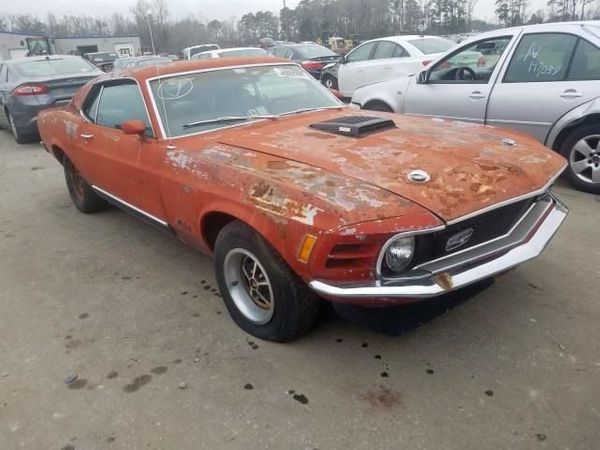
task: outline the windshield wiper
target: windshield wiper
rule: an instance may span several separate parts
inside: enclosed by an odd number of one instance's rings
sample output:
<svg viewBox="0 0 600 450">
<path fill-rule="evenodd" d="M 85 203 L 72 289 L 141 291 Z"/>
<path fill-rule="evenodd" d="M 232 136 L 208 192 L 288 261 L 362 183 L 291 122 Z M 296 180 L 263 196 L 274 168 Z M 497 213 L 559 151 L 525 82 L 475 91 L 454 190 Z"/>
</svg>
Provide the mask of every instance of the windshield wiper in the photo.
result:
<svg viewBox="0 0 600 450">
<path fill-rule="evenodd" d="M 211 124 L 229 122 L 240 121 L 244 121 L 256 119 L 271 119 L 275 120 L 280 116 L 270 115 L 253 115 L 249 116 L 226 116 L 209 119 L 187 123 L 181 127 L 185 129 L 206 124 Z"/>
<path fill-rule="evenodd" d="M 345 106 L 338 106 L 317 107 L 307 108 L 303 108 L 275 115 L 262 115 L 240 116 L 226 116 L 198 121 L 187 123 L 181 127 L 185 129 L 202 125 L 228 122 L 245 121 L 256 119 L 269 119 L 276 120 L 281 117 L 305 112 L 329 109 L 340 109 Z"/>
<path fill-rule="evenodd" d="M 279 114 L 275 117 L 282 117 L 290 115 L 292 115 L 305 112 L 321 110 L 332 109 L 341 109 L 345 107 L 345 105 L 341 105 L 337 106 L 318 107 L 306 108 L 302 108 L 295 110 Z"/>
</svg>

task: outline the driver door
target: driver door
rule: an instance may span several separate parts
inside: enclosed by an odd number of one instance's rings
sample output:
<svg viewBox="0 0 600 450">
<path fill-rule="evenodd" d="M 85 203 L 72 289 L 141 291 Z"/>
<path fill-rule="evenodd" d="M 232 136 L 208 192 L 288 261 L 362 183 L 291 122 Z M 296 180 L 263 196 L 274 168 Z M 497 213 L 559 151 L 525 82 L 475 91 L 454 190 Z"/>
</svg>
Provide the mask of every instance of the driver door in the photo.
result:
<svg viewBox="0 0 600 450">
<path fill-rule="evenodd" d="M 351 97 L 355 89 L 363 84 L 367 75 L 369 66 L 374 62 L 370 59 L 378 42 L 368 42 L 358 47 L 346 55 L 339 67 L 338 74 L 338 84 L 340 92 L 346 97 Z"/>
<path fill-rule="evenodd" d="M 440 60 L 428 71 L 428 80 L 420 84 L 418 77 L 413 77 L 405 95 L 405 112 L 409 114 L 424 115 L 484 123 L 488 100 L 494 83 L 500 69 L 509 52 L 514 40 L 514 35 L 505 35 L 470 43 L 466 45 Z"/>
<path fill-rule="evenodd" d="M 82 112 L 87 120 L 79 127 L 76 138 L 81 155 L 78 163 L 82 172 L 95 187 L 119 205 L 142 215 L 144 219 L 151 218 L 163 222 L 164 212 L 158 170 L 164 158 L 164 151 L 159 146 L 153 132 L 143 98 L 137 83 L 129 79 L 112 80 L 94 85 L 85 101 Z M 146 132 L 143 136 L 125 134 L 121 129 L 121 123 L 130 120 L 140 120 L 146 124 Z"/>
</svg>

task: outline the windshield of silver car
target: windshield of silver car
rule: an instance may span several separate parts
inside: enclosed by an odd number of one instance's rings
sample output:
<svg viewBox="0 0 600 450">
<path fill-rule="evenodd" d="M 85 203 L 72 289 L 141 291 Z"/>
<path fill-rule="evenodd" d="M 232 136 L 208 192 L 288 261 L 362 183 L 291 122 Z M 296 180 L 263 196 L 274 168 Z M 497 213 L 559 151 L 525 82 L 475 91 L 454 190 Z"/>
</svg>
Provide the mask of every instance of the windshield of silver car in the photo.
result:
<svg viewBox="0 0 600 450">
<path fill-rule="evenodd" d="M 298 66 L 287 64 L 228 68 L 196 73 L 188 73 L 154 79 L 150 83 L 152 95 L 161 120 L 165 137 L 174 137 L 217 129 L 263 118 L 277 119 L 277 116 L 313 109 L 340 107 L 340 102 L 325 88 Z"/>
</svg>

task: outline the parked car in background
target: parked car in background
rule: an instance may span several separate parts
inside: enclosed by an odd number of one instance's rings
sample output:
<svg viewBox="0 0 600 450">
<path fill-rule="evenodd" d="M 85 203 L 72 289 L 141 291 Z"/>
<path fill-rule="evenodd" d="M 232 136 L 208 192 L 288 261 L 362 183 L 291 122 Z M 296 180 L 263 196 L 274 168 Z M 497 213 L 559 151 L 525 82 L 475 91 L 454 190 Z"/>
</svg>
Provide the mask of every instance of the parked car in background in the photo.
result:
<svg viewBox="0 0 600 450">
<path fill-rule="evenodd" d="M 421 70 L 434 59 L 456 45 L 453 41 L 435 36 L 403 35 L 405 36 L 394 36 L 367 41 L 355 48 L 337 62 L 337 78 L 334 78 L 334 69 L 330 68 L 320 80 L 327 86 L 338 90 L 346 97 L 351 97 L 355 89 L 361 86 L 399 76 L 412 74 Z"/>
<path fill-rule="evenodd" d="M 142 56 L 126 58 L 120 58 L 115 61 L 114 67 L 114 71 L 119 71 L 127 68 L 144 67 L 164 65 L 173 62 L 173 61 L 170 57 L 166 57 L 154 55 L 150 55 L 146 56 Z"/>
<path fill-rule="evenodd" d="M 19 144 L 38 140 L 37 113 L 43 109 L 68 103 L 78 89 L 90 80 L 104 73 L 99 69 L 79 56 L 61 55 L 18 58 L 0 62 L 0 127 L 7 128 L 11 131 L 14 138 Z"/>
<path fill-rule="evenodd" d="M 113 68 L 114 63 L 119 57 L 116 52 L 94 52 L 90 53 L 86 53 L 82 56 L 104 72 L 110 72 Z"/>
<path fill-rule="evenodd" d="M 123 77 L 108 75 L 84 87 L 69 106 L 40 112 L 39 124 L 44 147 L 62 163 L 70 197 L 80 212 L 91 213 L 113 203 L 149 223 L 214 256 L 216 277 L 223 300 L 233 320 L 246 332 L 263 339 L 286 342 L 308 331 L 317 319 L 321 298 L 373 307 L 412 302 L 447 293 L 504 272 L 539 255 L 562 223 L 568 211 L 549 190 L 567 162 L 524 134 L 457 122 L 445 123 L 415 117 L 365 112 L 346 106 L 296 64 L 265 58 L 215 58 L 151 68 L 132 70 Z M 89 234 L 91 228 L 83 226 L 80 233 Z"/>
<path fill-rule="evenodd" d="M 503 29 L 485 33 L 470 39 L 448 54 L 440 58 L 417 76 L 397 78 L 358 89 L 351 100 L 363 108 L 442 117 L 513 128 L 528 133 L 569 160 L 566 177 L 577 189 L 600 194 L 600 21 L 543 24 Z M 473 60 L 473 52 L 480 56 Z"/>
<path fill-rule="evenodd" d="M 340 56 L 326 47 L 316 44 L 285 44 L 273 47 L 268 51 L 273 55 L 278 57 L 285 58 L 298 63 L 314 77 L 320 79 L 321 72 L 324 66 L 330 63 L 339 61 Z"/>
<path fill-rule="evenodd" d="M 221 47 L 217 44 L 203 44 L 201 45 L 197 45 L 189 47 L 183 49 L 181 53 L 181 59 L 188 60 L 192 58 L 196 54 L 201 53 L 206 51 L 217 50 Z"/>
<path fill-rule="evenodd" d="M 257 47 L 239 47 L 237 48 L 231 48 L 208 51 L 200 53 L 195 54 L 191 59 L 208 59 L 213 58 L 232 57 L 236 57 L 267 56 L 270 54 L 267 51 L 261 48 Z"/>
</svg>

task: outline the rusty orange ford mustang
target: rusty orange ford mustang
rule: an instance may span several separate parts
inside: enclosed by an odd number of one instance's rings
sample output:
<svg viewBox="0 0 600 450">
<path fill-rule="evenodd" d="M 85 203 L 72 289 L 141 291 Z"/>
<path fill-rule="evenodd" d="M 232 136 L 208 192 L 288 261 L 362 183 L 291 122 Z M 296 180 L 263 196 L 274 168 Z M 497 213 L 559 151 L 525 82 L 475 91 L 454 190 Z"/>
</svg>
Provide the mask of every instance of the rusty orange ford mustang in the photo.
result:
<svg viewBox="0 0 600 450">
<path fill-rule="evenodd" d="M 540 254 L 568 213 L 548 189 L 565 167 L 565 160 L 524 134 L 466 123 L 356 110 L 343 104 L 296 64 L 271 58 L 233 59 L 223 58 L 170 64 L 100 77 L 83 88 L 66 108 L 41 111 L 38 121 L 44 147 L 62 163 L 70 196 L 78 210 L 91 214 L 112 203 L 204 252 L 213 254 L 218 285 L 233 320 L 248 333 L 266 340 L 287 341 L 307 332 L 316 319 L 321 298 L 370 306 L 384 306 L 437 296 L 504 272 Z"/>
</svg>

